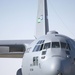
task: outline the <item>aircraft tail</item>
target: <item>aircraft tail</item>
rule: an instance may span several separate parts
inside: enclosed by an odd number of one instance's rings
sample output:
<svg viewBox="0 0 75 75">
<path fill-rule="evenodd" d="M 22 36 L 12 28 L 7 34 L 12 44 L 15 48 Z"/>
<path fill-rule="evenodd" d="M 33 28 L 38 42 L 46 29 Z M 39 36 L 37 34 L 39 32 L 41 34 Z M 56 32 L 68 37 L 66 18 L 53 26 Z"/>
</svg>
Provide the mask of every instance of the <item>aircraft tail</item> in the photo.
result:
<svg viewBox="0 0 75 75">
<path fill-rule="evenodd" d="M 43 35 L 46 35 L 49 30 L 48 21 L 48 17 L 47 4 L 47 0 L 39 0 L 38 7 L 37 22 L 36 27 L 36 36 L 34 37 L 38 38 Z"/>
</svg>

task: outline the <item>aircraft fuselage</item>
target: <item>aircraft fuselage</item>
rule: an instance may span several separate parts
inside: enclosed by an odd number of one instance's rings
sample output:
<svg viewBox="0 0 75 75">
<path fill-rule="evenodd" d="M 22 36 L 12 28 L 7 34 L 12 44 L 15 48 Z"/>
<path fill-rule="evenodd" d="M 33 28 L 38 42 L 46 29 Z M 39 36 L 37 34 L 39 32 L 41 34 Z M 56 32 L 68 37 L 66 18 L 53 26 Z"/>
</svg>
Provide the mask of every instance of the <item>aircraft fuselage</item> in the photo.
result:
<svg viewBox="0 0 75 75">
<path fill-rule="evenodd" d="M 27 50 L 24 55 L 23 60 L 22 71 L 23 75 L 75 75 L 75 70 L 74 72 L 75 68 L 75 51 L 73 45 L 72 47 L 72 42 L 74 45 L 74 41 L 71 39 L 65 36 L 57 34 L 48 34 L 38 39 L 31 44 L 27 49 Z"/>
</svg>

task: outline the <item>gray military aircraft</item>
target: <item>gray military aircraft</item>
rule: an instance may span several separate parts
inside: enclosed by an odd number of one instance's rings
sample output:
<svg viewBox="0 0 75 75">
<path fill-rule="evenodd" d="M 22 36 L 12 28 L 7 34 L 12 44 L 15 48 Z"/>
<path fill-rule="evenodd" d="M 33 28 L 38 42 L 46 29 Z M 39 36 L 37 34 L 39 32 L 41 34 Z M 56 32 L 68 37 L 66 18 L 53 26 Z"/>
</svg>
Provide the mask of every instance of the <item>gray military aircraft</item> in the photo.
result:
<svg viewBox="0 0 75 75">
<path fill-rule="evenodd" d="M 25 51 L 23 58 L 22 67 L 23 68 L 21 68 L 17 71 L 17 75 L 75 75 L 75 70 L 74 72 L 75 68 L 75 45 L 74 47 L 75 43 L 74 40 L 73 40 L 70 38 L 64 35 L 59 34 L 57 31 L 50 31 L 49 33 L 48 20 L 47 4 L 47 0 L 39 0 L 38 10 L 37 19 L 36 29 L 36 33 L 35 37 L 36 37 L 35 41 L 33 41 L 30 45 L 26 47 L 26 44 L 24 49 Z M 4 56 L 2 56 L 0 57 L 6 56 L 6 51 L 5 54 L 3 50 L 3 53 L 0 54 Z M 13 51 L 14 47 L 11 48 L 11 45 L 10 47 L 12 50 L 9 49 L 13 54 Z M 10 57 L 8 54 L 10 54 L 9 50 L 7 56 Z M 5 49 L 7 48 L 2 49 L 4 50 Z M 8 47 L 7 49 L 8 51 Z M 5 46 L 6 48 L 6 45 Z M 12 58 L 12 55 L 11 56 Z"/>
</svg>

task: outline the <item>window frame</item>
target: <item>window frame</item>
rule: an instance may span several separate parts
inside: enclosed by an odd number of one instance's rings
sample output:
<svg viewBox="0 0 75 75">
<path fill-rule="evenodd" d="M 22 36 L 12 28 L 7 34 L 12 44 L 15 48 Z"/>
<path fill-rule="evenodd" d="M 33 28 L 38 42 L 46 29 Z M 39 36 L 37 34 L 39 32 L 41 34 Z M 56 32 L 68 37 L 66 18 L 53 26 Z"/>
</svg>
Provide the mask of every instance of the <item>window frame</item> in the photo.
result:
<svg viewBox="0 0 75 75">
<path fill-rule="evenodd" d="M 51 42 L 46 42 L 45 44 L 44 42 L 43 49 L 47 49 L 51 48 Z M 46 44 L 50 44 L 48 46 L 50 47 L 45 47 Z"/>
<path fill-rule="evenodd" d="M 62 49 L 64 49 L 71 50 L 70 45 L 68 42 L 60 42 L 61 48 Z M 61 43 L 65 43 L 66 44 L 65 47 L 62 47 Z"/>
<path fill-rule="evenodd" d="M 61 48 L 60 43 L 59 41 L 52 41 L 51 48 Z M 58 47 L 53 47 L 53 43 L 58 43 L 59 46 L 55 45 Z"/>
</svg>

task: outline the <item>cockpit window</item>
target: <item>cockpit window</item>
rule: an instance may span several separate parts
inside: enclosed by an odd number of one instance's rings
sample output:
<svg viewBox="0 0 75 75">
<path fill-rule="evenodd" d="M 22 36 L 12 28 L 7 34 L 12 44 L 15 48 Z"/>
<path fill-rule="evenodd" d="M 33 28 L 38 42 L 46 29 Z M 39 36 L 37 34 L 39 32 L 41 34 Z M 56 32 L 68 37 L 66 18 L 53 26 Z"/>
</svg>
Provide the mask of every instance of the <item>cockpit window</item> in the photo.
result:
<svg viewBox="0 0 75 75">
<path fill-rule="evenodd" d="M 62 42 L 61 43 L 61 48 L 66 48 L 66 43 Z"/>
<path fill-rule="evenodd" d="M 43 44 L 45 40 L 41 40 L 36 43 L 38 44 Z"/>
<path fill-rule="evenodd" d="M 72 49 L 70 47 L 68 43 L 66 47 L 66 48 L 70 50 Z"/>
<path fill-rule="evenodd" d="M 45 40 L 40 40 L 40 42 L 39 40 L 33 50 L 33 52 L 41 51 L 43 49 L 43 45 Z"/>
<path fill-rule="evenodd" d="M 41 46 L 40 45 L 36 45 L 33 50 L 33 52 L 38 51 L 40 51 Z"/>
<path fill-rule="evenodd" d="M 43 43 L 42 45 L 36 45 L 33 50 L 33 52 L 41 51 L 43 47 Z"/>
<path fill-rule="evenodd" d="M 50 42 L 43 44 L 38 44 L 34 47 L 33 52 L 41 51 L 42 49 L 46 49 L 50 48 Z"/>
<path fill-rule="evenodd" d="M 44 45 L 44 49 L 46 49 L 50 48 L 50 43 L 45 43 Z"/>
<path fill-rule="evenodd" d="M 67 49 L 71 50 L 69 44 L 67 43 L 61 42 L 61 48 Z"/>
<path fill-rule="evenodd" d="M 60 48 L 60 46 L 59 42 L 52 42 L 52 48 Z"/>
</svg>

